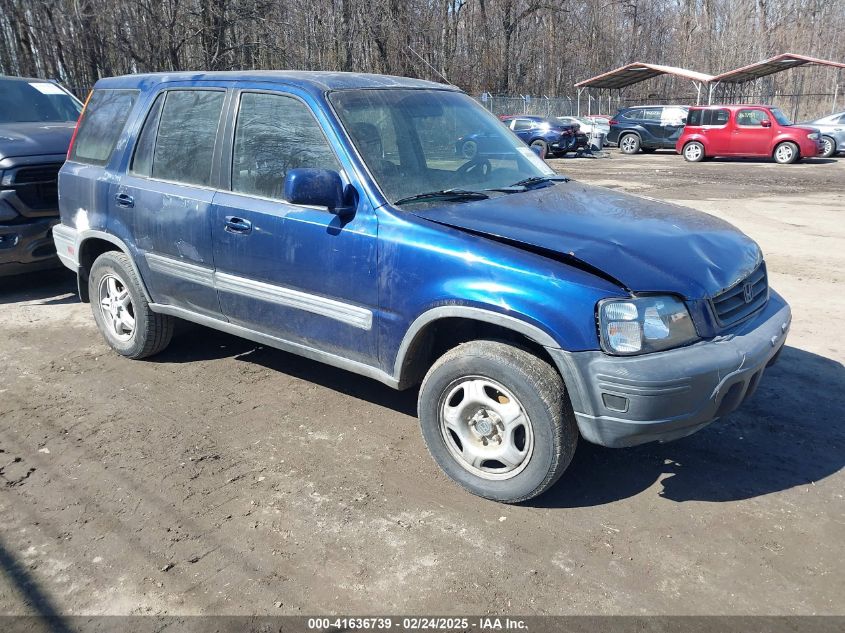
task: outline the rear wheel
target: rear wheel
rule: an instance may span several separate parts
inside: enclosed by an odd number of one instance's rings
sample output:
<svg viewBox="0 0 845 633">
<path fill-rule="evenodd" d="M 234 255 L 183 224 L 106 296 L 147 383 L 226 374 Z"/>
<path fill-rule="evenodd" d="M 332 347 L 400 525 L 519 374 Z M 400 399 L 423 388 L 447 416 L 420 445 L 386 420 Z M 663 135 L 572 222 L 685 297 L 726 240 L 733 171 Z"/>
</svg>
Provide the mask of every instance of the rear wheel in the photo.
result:
<svg viewBox="0 0 845 633">
<path fill-rule="evenodd" d="M 635 134 L 626 134 L 619 140 L 619 146 L 622 153 L 629 154 L 635 154 L 639 152 L 641 143 L 639 137 Z"/>
<path fill-rule="evenodd" d="M 530 147 L 539 148 L 539 154 L 541 158 L 546 158 L 548 151 L 548 144 L 544 140 L 540 139 L 536 139 L 530 143 Z"/>
<path fill-rule="evenodd" d="M 775 161 L 780 164 L 790 164 L 796 162 L 799 158 L 799 151 L 797 146 L 794 142 L 783 142 L 777 145 L 773 153 Z"/>
<path fill-rule="evenodd" d="M 823 136 L 822 140 L 824 147 L 821 157 L 828 158 L 832 156 L 836 153 L 836 143 L 834 139 L 828 136 Z"/>
<path fill-rule="evenodd" d="M 700 162 L 705 158 L 704 147 L 700 142 L 693 141 L 686 144 L 683 149 L 683 157 L 689 162 Z"/>
<path fill-rule="evenodd" d="M 93 264 L 89 277 L 89 295 L 95 322 L 109 345 L 120 354 L 129 358 L 138 359 L 153 355 L 163 350 L 169 343 L 172 337 L 174 322 L 173 317 L 152 312 L 128 256 L 121 252 L 109 251 L 99 256 Z"/>
<path fill-rule="evenodd" d="M 513 503 L 533 498 L 548 489 L 558 480 L 570 463 L 577 443 L 577 426 L 560 377 L 550 365 L 527 351 L 499 341 L 473 341 L 459 346 L 442 356 L 427 373 L 420 390 L 418 406 L 422 434 L 433 459 L 451 479 L 474 494 L 505 503 Z"/>
</svg>

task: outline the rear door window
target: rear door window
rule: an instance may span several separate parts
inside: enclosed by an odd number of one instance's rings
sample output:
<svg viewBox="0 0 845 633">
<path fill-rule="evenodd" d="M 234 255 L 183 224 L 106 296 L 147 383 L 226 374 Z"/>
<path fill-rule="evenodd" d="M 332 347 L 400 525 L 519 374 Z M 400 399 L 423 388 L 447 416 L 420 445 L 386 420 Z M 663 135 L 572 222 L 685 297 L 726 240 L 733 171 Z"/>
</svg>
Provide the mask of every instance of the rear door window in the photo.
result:
<svg viewBox="0 0 845 633">
<path fill-rule="evenodd" d="M 634 120 L 643 119 L 643 110 L 639 109 L 635 109 L 624 113 L 622 116 L 627 119 Z"/>
<path fill-rule="evenodd" d="M 106 165 L 116 145 L 131 111 L 138 97 L 139 90 L 117 90 L 103 89 L 93 91 L 89 99 L 77 132 L 76 138 L 69 157 L 71 161 L 97 165 Z"/>
<path fill-rule="evenodd" d="M 690 111 L 688 121 L 690 125 L 713 126 L 724 126 L 729 121 L 729 111 L 725 109 L 708 109 L 704 110 L 694 110 Z"/>
<path fill-rule="evenodd" d="M 282 200 L 286 171 L 297 168 L 314 168 L 340 171 L 340 166 L 319 124 L 305 104 L 290 96 L 265 93 L 244 93 L 241 97 L 236 126 L 232 161 L 232 191 Z"/>
<path fill-rule="evenodd" d="M 714 110 L 711 110 L 711 119 L 708 125 L 717 126 L 723 126 L 727 124 L 729 120 L 729 111 L 726 109 L 718 109 Z"/>
<path fill-rule="evenodd" d="M 154 178 L 194 185 L 210 186 L 214 150 L 225 94 L 224 90 L 171 90 L 166 93 L 155 138 L 152 162 L 149 175 Z M 142 137 L 139 142 L 148 146 L 152 141 Z M 145 128 L 155 124 L 148 118 Z"/>
</svg>

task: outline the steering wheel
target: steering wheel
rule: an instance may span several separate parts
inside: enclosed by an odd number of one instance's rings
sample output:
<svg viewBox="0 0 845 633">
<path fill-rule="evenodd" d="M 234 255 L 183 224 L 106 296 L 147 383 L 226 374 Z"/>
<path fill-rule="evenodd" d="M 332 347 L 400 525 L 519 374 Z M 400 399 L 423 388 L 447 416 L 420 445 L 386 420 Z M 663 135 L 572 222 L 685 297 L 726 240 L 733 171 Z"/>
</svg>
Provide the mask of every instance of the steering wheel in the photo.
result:
<svg viewBox="0 0 845 633">
<path fill-rule="evenodd" d="M 485 158 L 480 159 L 474 158 L 461 165 L 456 171 L 456 176 L 473 175 L 480 175 L 484 181 L 486 180 L 492 170 L 492 166 L 489 160 Z"/>
</svg>

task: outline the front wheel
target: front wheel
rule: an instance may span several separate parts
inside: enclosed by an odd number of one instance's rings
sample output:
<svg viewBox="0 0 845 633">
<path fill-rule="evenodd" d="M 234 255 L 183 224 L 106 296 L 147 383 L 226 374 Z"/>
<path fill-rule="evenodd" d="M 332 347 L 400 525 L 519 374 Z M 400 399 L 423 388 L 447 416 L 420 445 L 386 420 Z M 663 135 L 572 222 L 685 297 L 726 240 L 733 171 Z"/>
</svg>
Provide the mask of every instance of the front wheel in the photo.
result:
<svg viewBox="0 0 845 633">
<path fill-rule="evenodd" d="M 550 365 L 527 351 L 499 341 L 474 341 L 458 346 L 441 357 L 428 372 L 420 389 L 418 407 L 422 434 L 433 459 L 450 478 L 473 494 L 505 503 L 514 503 L 530 499 L 544 492 L 558 480 L 570 463 L 576 447 L 578 435 L 577 426 L 560 377 Z"/>
<path fill-rule="evenodd" d="M 97 258 L 91 268 L 89 279 L 89 295 L 95 322 L 109 345 L 120 354 L 129 358 L 138 359 L 153 355 L 163 350 L 169 343 L 172 337 L 174 322 L 173 317 L 152 312 L 128 256 L 120 252 L 108 251 Z"/>
<path fill-rule="evenodd" d="M 797 145 L 791 142 L 783 142 L 777 145 L 773 153 L 776 162 L 780 164 L 790 164 L 796 162 L 799 157 L 799 151 Z"/>
<path fill-rule="evenodd" d="M 683 149 L 683 155 L 686 161 L 691 162 L 700 162 L 705 158 L 705 154 L 703 145 L 700 142 L 694 141 L 686 144 Z"/>
<path fill-rule="evenodd" d="M 824 148 L 821 157 L 825 158 L 829 158 L 836 153 L 836 143 L 834 139 L 827 136 L 823 136 L 822 139 Z"/>
</svg>

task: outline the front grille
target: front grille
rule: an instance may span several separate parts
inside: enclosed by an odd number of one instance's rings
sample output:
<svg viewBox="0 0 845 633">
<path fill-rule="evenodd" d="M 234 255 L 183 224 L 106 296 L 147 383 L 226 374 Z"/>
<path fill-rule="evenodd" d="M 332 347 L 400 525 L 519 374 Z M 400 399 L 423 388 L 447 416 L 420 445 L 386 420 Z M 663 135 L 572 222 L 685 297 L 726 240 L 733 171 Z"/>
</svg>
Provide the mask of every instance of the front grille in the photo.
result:
<svg viewBox="0 0 845 633">
<path fill-rule="evenodd" d="M 711 299 L 711 303 L 716 317 L 720 325 L 724 327 L 735 324 L 747 318 L 764 306 L 768 298 L 768 287 L 765 263 L 761 263 L 754 271 L 734 285 Z"/>
<path fill-rule="evenodd" d="M 15 185 L 27 185 L 34 184 L 55 183 L 57 179 L 59 171 L 62 165 L 61 163 L 42 165 L 18 168 L 14 173 L 12 183 Z"/>
<path fill-rule="evenodd" d="M 11 174 L 11 181 L 8 186 L 16 190 L 17 196 L 29 209 L 36 210 L 58 209 L 57 179 L 62 163 L 52 164 L 20 167 Z"/>
</svg>

